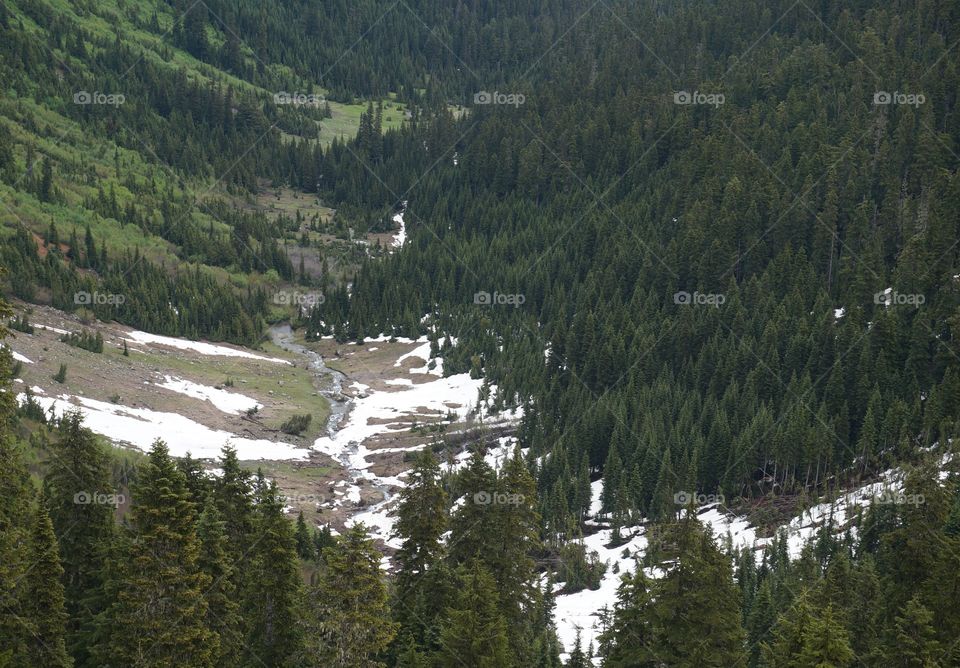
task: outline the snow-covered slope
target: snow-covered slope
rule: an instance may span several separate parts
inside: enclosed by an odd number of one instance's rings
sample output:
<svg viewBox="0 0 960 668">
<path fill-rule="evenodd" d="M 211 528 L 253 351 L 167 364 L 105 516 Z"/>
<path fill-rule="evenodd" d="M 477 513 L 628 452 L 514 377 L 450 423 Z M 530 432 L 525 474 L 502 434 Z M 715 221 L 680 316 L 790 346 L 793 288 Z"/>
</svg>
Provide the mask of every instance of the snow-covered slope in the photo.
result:
<svg viewBox="0 0 960 668">
<path fill-rule="evenodd" d="M 584 544 L 588 552 L 593 551 L 609 565 L 598 589 L 557 596 L 555 617 L 559 637 L 566 651 L 572 650 L 579 628 L 584 649 L 592 642 L 596 645 L 599 614 L 605 607 L 612 609 L 622 574 L 634 572 L 638 558 L 642 557 L 647 543 L 642 526 L 621 528 L 621 537 L 628 542 L 615 548 L 605 547 L 610 543 L 612 530 L 603 529 L 585 538 Z M 837 531 L 844 527 L 859 509 L 865 509 L 874 503 L 903 503 L 912 501 L 902 493 L 904 472 L 896 467 L 881 474 L 879 480 L 842 494 L 832 501 L 818 504 L 806 509 L 781 528 L 786 534 L 790 558 L 799 557 L 804 545 L 813 540 L 822 526 L 828 523 Z M 728 542 L 734 549 L 749 548 L 760 550 L 772 541 L 770 537 L 758 537 L 757 530 L 745 519 L 731 514 L 717 502 L 698 507 L 697 519 L 712 529 L 716 540 L 722 544 Z M 602 480 L 592 483 L 591 523 L 595 525 L 600 509 L 600 493 L 603 485 Z M 656 577 L 656 570 L 650 570 L 647 574 Z M 857 527 L 849 527 L 854 534 Z"/>
</svg>

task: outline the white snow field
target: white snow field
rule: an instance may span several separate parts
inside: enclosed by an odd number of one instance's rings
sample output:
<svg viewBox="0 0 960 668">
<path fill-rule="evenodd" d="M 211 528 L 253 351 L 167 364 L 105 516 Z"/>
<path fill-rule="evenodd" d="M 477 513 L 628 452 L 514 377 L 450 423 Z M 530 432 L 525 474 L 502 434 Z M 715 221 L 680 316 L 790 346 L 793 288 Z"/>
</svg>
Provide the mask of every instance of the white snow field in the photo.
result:
<svg viewBox="0 0 960 668">
<path fill-rule="evenodd" d="M 346 421 L 333 437 L 325 436 L 318 438 L 314 444 L 314 449 L 334 457 L 343 452 L 352 444 L 358 444 L 379 433 L 404 430 L 410 426 L 410 419 L 425 412 L 442 413 L 452 412 L 459 418 L 464 418 L 478 401 L 478 392 L 483 383 L 483 379 L 472 379 L 469 374 L 463 373 L 425 383 L 407 386 L 394 392 L 377 391 L 364 387 L 367 396 L 355 398 Z M 366 468 L 359 465 L 361 456 L 355 454 L 356 468 Z M 358 449 L 368 452 L 361 444 Z"/>
<path fill-rule="evenodd" d="M 158 383 L 158 386 L 202 401 L 208 401 L 221 411 L 230 414 L 239 414 L 253 408 L 263 407 L 257 401 L 244 395 L 200 384 L 187 380 L 167 375 L 162 383 Z"/>
<path fill-rule="evenodd" d="M 145 451 L 158 438 L 166 441 L 172 456 L 181 457 L 189 452 L 196 458 L 219 458 L 222 446 L 229 443 L 236 448 L 239 460 L 257 460 L 261 459 L 282 460 L 306 459 L 309 451 L 286 443 L 259 439 L 242 438 L 225 431 L 212 429 L 178 414 L 124 406 L 78 396 L 63 394 L 57 397 L 33 397 L 47 412 L 52 406 L 57 414 L 76 408 L 83 414 L 85 426 L 115 441 L 124 442 Z M 22 401 L 26 395 L 20 394 L 17 399 Z"/>
<path fill-rule="evenodd" d="M 34 362 L 25 356 L 11 349 L 11 353 L 14 360 L 17 361 L 28 364 L 33 364 Z"/>
<path fill-rule="evenodd" d="M 598 613 L 605 607 L 612 609 L 621 577 L 624 573 L 633 573 L 636 566 L 636 557 L 642 557 L 646 544 L 643 526 L 621 528 L 621 536 L 628 541 L 613 550 L 603 547 L 610 542 L 612 530 L 603 529 L 585 538 L 584 542 L 587 552 L 596 551 L 602 561 L 608 562 L 608 568 L 598 589 L 557 596 L 555 616 L 558 634 L 566 653 L 561 656 L 565 661 L 575 642 L 577 630 L 581 630 L 581 643 L 585 652 L 592 641 L 595 647 L 598 634 Z M 819 529 L 829 521 L 835 529 L 844 525 L 860 509 L 865 509 L 875 502 L 888 501 L 903 493 L 903 471 L 895 468 L 882 473 L 879 480 L 840 495 L 836 500 L 815 505 L 803 511 L 782 528 L 786 533 L 789 554 L 792 560 L 799 557 L 804 545 L 815 539 Z M 759 550 L 771 542 L 770 538 L 758 537 L 756 530 L 744 519 L 723 511 L 719 503 L 710 503 L 697 508 L 697 520 L 712 528 L 716 540 L 722 545 L 729 539 L 734 550 L 746 547 Z M 591 483 L 592 493 L 589 524 L 595 525 L 601 506 L 602 479 Z M 647 575 L 658 576 L 657 570 L 649 570 Z"/>
<path fill-rule="evenodd" d="M 132 329 L 128 333 L 127 341 L 142 345 L 154 344 L 167 346 L 185 350 L 190 350 L 204 355 L 217 356 L 228 356 L 259 360 L 281 364 L 292 364 L 288 360 L 255 354 L 237 347 L 190 340 L 153 334 Z"/>
</svg>

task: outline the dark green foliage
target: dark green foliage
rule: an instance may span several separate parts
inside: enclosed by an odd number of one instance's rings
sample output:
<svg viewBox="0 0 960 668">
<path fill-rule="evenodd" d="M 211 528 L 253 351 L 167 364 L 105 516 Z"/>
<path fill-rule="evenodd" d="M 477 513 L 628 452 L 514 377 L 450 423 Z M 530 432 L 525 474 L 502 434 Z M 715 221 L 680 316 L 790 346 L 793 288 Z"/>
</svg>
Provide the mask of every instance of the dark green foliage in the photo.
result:
<svg viewBox="0 0 960 668">
<path fill-rule="evenodd" d="M 85 331 L 79 334 L 72 332 L 61 335 L 59 340 L 66 343 L 71 346 L 76 347 L 96 353 L 103 353 L 103 338 L 99 330 L 95 335 Z"/>
<path fill-rule="evenodd" d="M 315 627 L 310 635 L 308 653 L 311 665 L 378 668 L 384 665 L 376 659 L 387 649 L 396 632 L 396 624 L 390 621 L 386 585 L 380 566 L 381 555 L 368 537 L 363 524 L 356 524 L 333 546 L 325 550 L 323 557 L 325 568 L 309 596 L 315 615 Z"/>
<path fill-rule="evenodd" d="M 450 574 L 444 563 L 446 550 L 442 537 L 448 527 L 448 496 L 442 484 L 439 465 L 430 448 L 425 448 L 418 456 L 408 478 L 409 484 L 399 494 L 398 517 L 394 532 L 402 542 L 396 554 L 397 574 L 395 580 L 394 616 L 400 623 L 399 639 L 409 646 L 417 647 L 421 652 L 428 653 L 436 650 L 437 625 L 451 587 Z"/>
<path fill-rule="evenodd" d="M 78 666 L 91 665 L 88 637 L 96 617 L 108 604 L 103 591 L 107 555 L 113 539 L 115 506 L 119 500 L 112 483 L 108 460 L 95 435 L 83 426 L 83 419 L 79 410 L 66 413 L 60 420 L 56 436 L 51 443 L 49 467 L 44 483 L 53 526 L 59 540 L 67 616 L 67 644 Z"/>
<path fill-rule="evenodd" d="M 247 626 L 243 636 L 243 662 L 248 663 L 263 663 L 274 666 L 294 666 L 303 654 L 305 642 L 301 620 L 304 608 L 304 589 L 297 556 L 293 524 L 283 516 L 283 504 L 275 483 L 267 483 L 259 475 L 255 491 L 256 499 L 249 542 L 242 545 L 243 554 L 247 555 L 240 572 L 244 581 L 242 613 Z"/>
<path fill-rule="evenodd" d="M 57 372 L 52 378 L 55 381 L 59 383 L 64 383 L 66 379 L 67 373 L 67 366 L 65 363 L 61 363 Z"/>
<path fill-rule="evenodd" d="M 472 668 L 509 668 L 518 665 L 510 652 L 506 621 L 501 613 L 501 604 L 494 579 L 479 561 L 473 561 L 469 566 L 461 566 L 457 575 L 456 598 L 446 613 L 440 636 L 441 648 L 437 665 L 443 668 L 466 665 Z"/>
<path fill-rule="evenodd" d="M 283 423 L 280 428 L 283 433 L 294 435 L 299 435 L 308 428 L 312 419 L 312 414 L 297 414 L 292 416 Z"/>
<path fill-rule="evenodd" d="M 108 666 L 136 665 L 147 666 L 183 665 L 212 666 L 219 654 L 220 640 L 218 634 L 207 626 L 208 602 L 203 595 L 210 588 L 212 577 L 199 568 L 201 543 L 196 533 L 196 508 L 189 498 L 185 477 L 176 467 L 165 444 L 158 439 L 151 448 L 148 462 L 139 473 L 138 483 L 134 489 L 130 525 L 135 537 L 130 545 L 129 566 L 118 589 L 115 601 L 108 612 L 114 631 L 103 654 Z"/>
<path fill-rule="evenodd" d="M 317 557 L 317 553 L 314 541 L 304 519 L 303 513 L 301 510 L 298 514 L 295 533 L 296 548 L 297 554 L 301 559 L 308 560 L 312 560 Z"/>
<path fill-rule="evenodd" d="M 60 563 L 59 547 L 49 515 L 45 507 L 45 501 L 41 499 L 35 511 L 34 523 L 27 558 L 30 569 L 24 590 L 21 617 L 28 630 L 25 665 L 46 666 L 53 668 L 70 668 L 74 662 L 67 652 L 65 639 L 67 618 L 65 608 L 64 589 L 61 579 L 64 573 Z"/>
</svg>

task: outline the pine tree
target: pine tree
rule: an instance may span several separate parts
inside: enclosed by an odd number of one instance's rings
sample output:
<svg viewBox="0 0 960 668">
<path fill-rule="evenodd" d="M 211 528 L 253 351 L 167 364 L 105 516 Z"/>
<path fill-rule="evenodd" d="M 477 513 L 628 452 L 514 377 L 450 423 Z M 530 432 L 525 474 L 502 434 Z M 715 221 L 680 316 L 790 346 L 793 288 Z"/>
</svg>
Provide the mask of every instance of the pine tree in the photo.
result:
<svg viewBox="0 0 960 668">
<path fill-rule="evenodd" d="M 934 620 L 933 615 L 920 601 L 918 596 L 914 596 L 895 619 L 895 632 L 893 640 L 885 658 L 889 665 L 898 668 L 934 668 L 941 665 L 941 659 L 944 655 L 937 640 L 933 624 Z"/>
<path fill-rule="evenodd" d="M 10 370 L 11 352 L 5 347 L 0 347 L 0 441 L 0 637 L 4 640 L 0 645 L 0 666 L 8 665 L 14 656 L 22 657 L 25 652 L 28 631 L 19 619 L 20 605 L 23 599 L 18 595 L 17 586 L 27 568 L 23 549 L 29 538 L 29 527 L 25 526 L 24 520 L 29 514 L 30 481 L 20 448 L 14 440 L 11 427 L 15 412 L 14 393 L 10 391 Z M 5 301 L 0 298 L 0 315 L 9 317 L 11 313 Z M 0 340 L 6 336 L 6 328 L 0 323 Z"/>
<path fill-rule="evenodd" d="M 453 668 L 458 665 L 470 668 L 511 668 L 516 665 L 510 651 L 505 620 L 501 613 L 495 581 L 479 561 L 474 560 L 467 566 L 462 566 L 458 574 L 458 593 L 452 606 L 446 611 L 440 636 L 440 651 L 435 664 L 440 668 Z"/>
<path fill-rule="evenodd" d="M 495 535 L 496 527 L 496 515 L 490 508 L 497 492 L 497 480 L 495 471 L 485 462 L 483 448 L 477 447 L 472 453 L 465 469 L 461 472 L 457 481 L 457 492 L 464 497 L 464 502 L 454 511 L 450 525 L 451 535 L 448 541 L 449 556 L 454 565 L 464 563 L 473 557 L 488 554 L 487 550 L 489 537 Z"/>
<path fill-rule="evenodd" d="M 653 668 L 659 664 L 651 646 L 652 638 L 650 584 L 639 565 L 634 573 L 622 576 L 609 626 L 603 632 L 600 637 L 600 643 L 603 665 L 608 668 Z"/>
<path fill-rule="evenodd" d="M 69 668 L 73 662 L 66 649 L 66 617 L 62 579 L 63 571 L 60 562 L 59 548 L 50 518 L 45 506 L 45 501 L 41 499 L 34 513 L 34 523 L 27 560 L 30 567 L 25 575 L 26 581 L 21 608 L 21 617 L 28 630 L 25 664 L 55 668 Z"/>
<path fill-rule="evenodd" d="M 250 482 L 250 472 L 240 466 L 235 449 L 228 445 L 223 447 L 220 465 L 222 472 L 215 484 L 214 497 L 219 513 L 226 523 L 226 531 L 229 543 L 229 555 L 238 576 L 243 569 L 243 563 L 247 557 L 247 551 L 253 532 L 253 515 L 252 492 Z"/>
<path fill-rule="evenodd" d="M 827 666 L 838 668 L 845 668 L 853 663 L 855 656 L 849 645 L 847 630 L 837 618 L 834 608 L 831 604 L 815 615 L 801 634 L 802 647 L 794 665 L 798 668 L 820 668 Z"/>
<path fill-rule="evenodd" d="M 246 581 L 244 593 L 243 616 L 247 624 L 245 635 L 245 655 L 248 662 L 284 667 L 294 665 L 302 655 L 304 647 L 302 623 L 303 586 L 293 527 L 283 514 L 283 505 L 275 483 L 265 483 L 261 478 L 258 482 L 256 509 L 248 559 L 242 573 Z"/>
<path fill-rule="evenodd" d="M 324 554 L 325 570 L 311 593 L 311 598 L 316 617 L 316 634 L 310 637 L 316 642 L 310 649 L 310 665 L 349 668 L 374 668 L 385 665 L 376 659 L 388 646 L 396 634 L 397 625 L 389 620 L 386 584 L 380 568 L 381 554 L 368 537 L 364 526 L 358 522 L 332 547 L 327 549 Z"/>
<path fill-rule="evenodd" d="M 67 645 L 78 666 L 91 665 L 88 637 L 96 617 L 107 604 L 102 595 L 105 554 L 111 543 L 114 529 L 114 508 L 109 502 L 115 492 L 111 484 L 108 461 L 94 434 L 83 426 L 83 417 L 79 411 L 69 411 L 61 418 L 57 435 L 50 447 L 50 468 L 44 480 L 52 523 L 59 540 L 67 616 Z"/>
<path fill-rule="evenodd" d="M 226 668 L 238 665 L 241 647 L 244 643 L 238 598 L 233 576 L 234 567 L 229 559 L 229 543 L 225 529 L 225 524 L 212 498 L 208 498 L 200 515 L 197 527 L 197 536 L 200 543 L 199 568 L 209 578 L 210 584 L 203 594 L 207 604 L 206 625 L 220 637 L 219 653 L 214 656 L 214 665 Z"/>
<path fill-rule="evenodd" d="M 150 450 L 148 463 L 140 469 L 130 516 L 135 537 L 130 548 L 130 567 L 110 616 L 118 625 L 110 641 L 108 652 L 111 666 L 131 665 L 148 667 L 177 665 L 212 666 L 219 651 L 219 636 L 207 627 L 208 606 L 203 595 L 210 585 L 210 577 L 199 569 L 200 543 L 196 534 L 194 505 L 189 499 L 185 477 L 177 469 L 164 442 L 156 440 Z"/>
<path fill-rule="evenodd" d="M 655 583 L 651 613 L 653 630 L 652 650 L 656 658 L 671 665 L 730 666 L 744 660 L 745 635 L 739 610 L 739 594 L 733 581 L 730 560 L 718 549 L 709 530 L 703 528 L 691 513 L 687 512 L 676 525 L 667 525 L 664 535 L 664 545 L 668 548 L 665 557 L 670 564 L 665 575 Z"/>
<path fill-rule="evenodd" d="M 428 631 L 445 605 L 444 598 L 450 584 L 445 582 L 447 570 L 441 566 L 444 553 L 442 537 L 447 529 L 447 495 L 441 483 L 439 466 L 430 448 L 425 448 L 418 457 L 408 476 L 408 483 L 400 492 L 394 533 L 402 542 L 394 558 L 397 566 L 395 611 L 402 628 L 401 635 L 412 637 L 418 643 L 425 642 Z"/>
<path fill-rule="evenodd" d="M 295 537 L 297 554 L 302 560 L 313 560 L 316 556 L 315 547 L 308 528 L 306 524 L 302 510 L 298 514 L 296 525 Z"/>
<path fill-rule="evenodd" d="M 763 658 L 763 665 L 773 668 L 796 668 L 796 661 L 804 647 L 804 634 L 812 622 L 812 610 L 805 594 L 801 594 L 793 603 L 788 610 L 780 615 L 770 634 L 770 641 L 763 643 L 761 651 Z"/>
<path fill-rule="evenodd" d="M 592 665 L 583 650 L 582 645 L 581 629 L 577 628 L 574 646 L 570 653 L 567 663 L 565 664 L 565 668 L 588 668 Z"/>
<path fill-rule="evenodd" d="M 519 445 L 517 445 L 512 456 L 504 465 L 498 486 L 500 493 L 489 509 L 496 514 L 496 532 L 487 536 L 487 551 L 490 555 L 491 573 L 497 583 L 500 603 L 506 619 L 512 654 L 518 662 L 528 663 L 532 660 L 529 653 L 535 629 L 531 628 L 529 615 L 534 608 L 539 594 L 536 584 L 536 565 L 532 557 L 542 549 L 539 538 L 540 518 L 536 511 L 536 485 L 523 460 Z"/>
</svg>

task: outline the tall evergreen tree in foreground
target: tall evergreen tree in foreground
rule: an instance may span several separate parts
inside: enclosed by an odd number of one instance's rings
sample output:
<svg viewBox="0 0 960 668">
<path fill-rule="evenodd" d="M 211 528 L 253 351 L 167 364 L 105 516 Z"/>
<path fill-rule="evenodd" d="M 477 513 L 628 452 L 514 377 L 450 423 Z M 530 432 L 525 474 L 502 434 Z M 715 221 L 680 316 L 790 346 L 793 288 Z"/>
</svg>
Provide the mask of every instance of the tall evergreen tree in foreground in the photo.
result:
<svg viewBox="0 0 960 668">
<path fill-rule="evenodd" d="M 25 656 L 29 631 L 22 621 L 20 592 L 25 570 L 28 566 L 24 552 L 30 536 L 30 528 L 24 520 L 29 516 L 31 486 L 19 443 L 14 440 L 12 429 L 15 417 L 15 406 L 10 386 L 11 355 L 9 349 L 0 345 L 0 637 L 5 640 L 0 646 L 0 666 L 5 666 Z M 0 298 L 0 316 L 10 316 L 10 311 L 7 303 Z M 7 329 L 0 323 L 0 341 L 7 336 Z"/>
<path fill-rule="evenodd" d="M 454 602 L 446 612 L 440 636 L 440 649 L 436 664 L 442 668 L 465 666 L 469 668 L 511 668 L 518 665 L 511 654 L 505 618 L 501 611 L 499 597 L 494 579 L 479 560 L 473 560 L 470 564 L 461 566 L 457 575 L 457 592 Z"/>
<path fill-rule="evenodd" d="M 447 529 L 447 495 L 442 485 L 439 466 L 430 448 L 425 448 L 419 455 L 408 477 L 408 484 L 399 493 L 398 517 L 394 531 L 402 542 L 394 558 L 396 563 L 394 615 L 400 622 L 399 638 L 404 642 L 411 641 L 422 649 L 427 649 L 428 637 L 435 641 L 435 621 L 445 605 L 445 598 L 450 587 L 448 571 L 444 562 L 445 549 L 442 538 Z"/>
<path fill-rule="evenodd" d="M 312 613 L 315 617 L 316 629 L 312 630 L 309 665 L 319 668 L 328 666 L 339 668 L 378 668 L 385 665 L 378 658 L 384 653 L 396 634 L 397 626 L 390 618 L 386 584 L 380 566 L 381 554 L 368 537 L 364 526 L 358 523 L 324 552 L 325 569 L 310 594 Z"/>
<path fill-rule="evenodd" d="M 60 668 L 69 668 L 74 662 L 67 652 L 65 640 L 67 616 L 64 603 L 64 588 L 61 580 L 63 569 L 60 564 L 59 548 L 44 500 L 40 499 L 34 512 L 33 527 L 27 558 L 30 570 L 26 578 L 21 613 L 28 630 L 26 656 L 26 665 Z"/>
<path fill-rule="evenodd" d="M 742 626 L 738 592 L 733 580 L 730 560 L 717 546 L 710 530 L 702 526 L 688 510 L 677 523 L 660 526 L 656 539 L 664 575 L 649 581 L 641 572 L 624 578 L 608 629 L 601 637 L 601 651 L 611 666 L 715 666 L 719 668 L 744 663 L 746 659 L 745 644 L 746 635 Z"/>
<path fill-rule="evenodd" d="M 150 449 L 148 462 L 142 467 L 133 495 L 130 524 L 133 535 L 130 545 L 129 568 L 108 616 L 114 630 L 104 655 L 109 666 L 140 666 L 146 668 L 180 665 L 212 667 L 219 652 L 219 636 L 207 626 L 208 610 L 205 595 L 212 579 L 199 566 L 200 542 L 196 533 L 196 513 L 194 505 L 189 499 L 185 477 L 177 468 L 165 444 L 158 439 Z"/>
<path fill-rule="evenodd" d="M 225 530 L 225 524 L 212 498 L 208 498 L 198 521 L 197 534 L 200 545 L 198 567 L 209 579 L 210 583 L 204 594 L 207 604 L 206 625 L 219 636 L 219 650 L 214 657 L 214 664 L 225 668 L 239 664 L 241 648 L 244 643 L 238 599 L 234 577 L 234 567 L 229 558 L 229 543 Z"/>
<path fill-rule="evenodd" d="M 304 613 L 303 582 L 296 550 L 293 524 L 283 515 L 283 504 L 275 482 L 266 482 L 258 471 L 255 494 L 256 500 L 250 541 L 244 548 L 248 553 L 241 574 L 244 580 L 242 613 L 246 624 L 244 632 L 244 662 L 255 665 L 261 663 L 282 668 L 295 665 L 301 660 L 304 648 L 303 617 Z"/>
<path fill-rule="evenodd" d="M 79 667 L 97 665 L 90 655 L 91 635 L 96 616 L 102 612 L 108 603 L 103 597 L 105 561 L 114 533 L 115 492 L 111 482 L 108 459 L 94 434 L 83 426 L 83 417 L 79 411 L 69 411 L 60 420 L 58 430 L 50 446 L 49 470 L 44 480 L 53 524 L 60 545 L 68 620 L 68 646 Z"/>
</svg>

